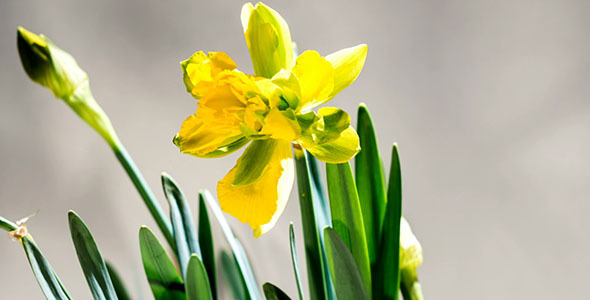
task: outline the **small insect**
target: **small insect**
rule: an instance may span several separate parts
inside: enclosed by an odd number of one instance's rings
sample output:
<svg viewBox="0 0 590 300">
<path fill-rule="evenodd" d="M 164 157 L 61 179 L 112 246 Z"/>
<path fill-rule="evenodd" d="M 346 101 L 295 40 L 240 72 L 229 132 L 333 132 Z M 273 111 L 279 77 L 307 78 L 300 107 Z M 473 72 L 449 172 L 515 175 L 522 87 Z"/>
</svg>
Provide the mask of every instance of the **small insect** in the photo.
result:
<svg viewBox="0 0 590 300">
<path fill-rule="evenodd" d="M 36 212 L 28 216 L 17 221 L 16 220 L 16 224 L 18 227 L 14 230 L 10 231 L 9 234 L 13 240 L 21 240 L 24 236 L 28 235 L 27 224 L 28 220 L 34 216 L 38 214 L 39 210 L 36 211 Z"/>
</svg>

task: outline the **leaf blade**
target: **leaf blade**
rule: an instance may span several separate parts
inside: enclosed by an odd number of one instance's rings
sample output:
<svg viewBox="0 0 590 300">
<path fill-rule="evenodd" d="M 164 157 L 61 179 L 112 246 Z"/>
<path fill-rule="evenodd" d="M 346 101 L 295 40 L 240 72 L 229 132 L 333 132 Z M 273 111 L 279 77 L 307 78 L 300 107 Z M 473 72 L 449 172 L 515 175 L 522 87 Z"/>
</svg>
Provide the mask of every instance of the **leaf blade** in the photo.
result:
<svg viewBox="0 0 590 300">
<path fill-rule="evenodd" d="M 199 232 L 198 236 L 200 245 L 203 263 L 207 272 L 211 288 L 213 299 L 217 299 L 217 293 L 216 264 L 213 235 L 211 229 L 211 225 L 205 202 L 203 195 L 199 193 L 199 226 L 198 228 Z"/>
<path fill-rule="evenodd" d="M 184 284 L 182 279 L 175 267 L 172 261 L 161 244 L 149 228 L 142 226 L 139 233 L 140 249 L 145 272 L 155 299 L 158 300 L 185 300 Z"/>
<path fill-rule="evenodd" d="M 246 254 L 241 244 L 234 235 L 221 210 L 219 205 L 209 191 L 205 190 L 202 192 L 207 203 L 212 210 L 215 217 L 220 225 L 233 253 L 239 268 L 241 276 L 243 277 L 249 297 L 254 300 L 263 298 L 258 287 L 256 279 Z"/>
<path fill-rule="evenodd" d="M 117 296 L 119 300 L 131 300 L 130 294 L 128 292 L 122 279 L 112 264 L 107 261 L 106 263 L 107 269 L 113 283 L 114 288 Z"/>
<path fill-rule="evenodd" d="M 208 278 L 207 272 L 202 262 L 196 254 L 191 255 L 187 268 L 185 281 L 186 299 L 189 300 L 209 300 L 213 299 Z"/>
<path fill-rule="evenodd" d="M 357 131 L 360 139 L 361 150 L 355 157 L 355 178 L 361 207 L 370 262 L 373 267 L 377 260 L 377 250 L 380 242 L 382 221 L 384 217 L 386 201 L 385 182 L 383 168 L 378 146 L 377 138 L 368 109 L 364 104 L 361 104 L 358 109 Z"/>
<path fill-rule="evenodd" d="M 49 263 L 35 243 L 26 236 L 22 240 L 22 244 L 29 263 L 37 281 L 43 293 L 48 300 L 67 300 L 71 299 L 57 275 Z"/>
<path fill-rule="evenodd" d="M 330 211 L 329 205 L 324 195 L 319 174 L 316 160 L 298 145 L 293 146 L 296 168 L 297 181 L 304 241 L 304 245 L 310 296 L 311 299 L 327 299 L 332 300 L 336 298 L 332 281 L 327 263 L 324 244 L 323 229 L 326 226 L 331 226 Z"/>
<path fill-rule="evenodd" d="M 284 292 L 281 289 L 274 285 L 268 282 L 267 282 L 263 284 L 263 288 L 266 299 L 267 300 L 291 300 L 291 298 Z"/>
<path fill-rule="evenodd" d="M 95 299 L 116 300 L 117 296 L 105 263 L 92 235 L 89 229 L 80 217 L 74 212 L 70 210 L 68 217 L 71 235 L 78 258 L 90 289 Z"/>
<path fill-rule="evenodd" d="M 176 253 L 180 263 L 181 273 L 183 277 L 189 261 L 190 257 L 193 253 L 201 258 L 201 254 L 192 213 L 189 205 L 185 200 L 185 196 L 171 176 L 166 173 L 161 173 L 162 186 L 170 208 L 170 219 L 172 223 L 173 233 L 176 245 Z"/>
<path fill-rule="evenodd" d="M 370 296 L 372 287 L 370 263 L 361 209 L 355 184 L 351 168 L 349 163 L 337 164 L 332 164 L 326 163 L 326 169 L 333 228 L 343 240 L 352 254 L 357 264 L 368 294 Z"/>
<path fill-rule="evenodd" d="M 298 263 L 298 258 L 296 246 L 295 236 L 293 226 L 293 222 L 291 222 L 289 227 L 290 249 L 293 268 L 294 273 L 297 285 L 298 292 L 300 300 L 304 299 L 303 295 L 303 291 L 302 282 L 300 277 L 300 273 Z"/>
<path fill-rule="evenodd" d="M 234 256 L 227 253 L 227 251 L 221 251 L 220 262 L 223 270 L 222 275 L 229 286 L 234 299 L 250 299 L 246 291 L 245 283 L 239 269 L 239 267 Z"/>
<path fill-rule="evenodd" d="M 386 215 L 384 220 L 379 257 L 376 272 L 377 277 L 374 285 L 377 289 L 376 295 L 384 299 L 388 299 L 397 300 L 399 296 L 400 282 L 400 229 L 402 213 L 402 193 L 401 170 L 399 155 L 397 145 L 393 144 L 389 182 L 388 191 L 388 199 L 386 209 Z"/>
<path fill-rule="evenodd" d="M 336 293 L 339 300 L 368 300 L 369 298 L 360 272 L 357 266 L 356 262 L 347 245 L 336 231 L 329 227 L 325 228 L 326 247 L 329 265 L 333 277 Z"/>
</svg>

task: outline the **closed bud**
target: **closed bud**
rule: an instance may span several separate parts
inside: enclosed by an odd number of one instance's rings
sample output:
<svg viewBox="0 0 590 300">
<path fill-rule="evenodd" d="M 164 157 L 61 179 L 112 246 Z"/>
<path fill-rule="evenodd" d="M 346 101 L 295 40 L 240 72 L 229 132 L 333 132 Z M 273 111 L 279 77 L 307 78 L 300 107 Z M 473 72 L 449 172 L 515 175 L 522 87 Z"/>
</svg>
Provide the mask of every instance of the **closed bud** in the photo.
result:
<svg viewBox="0 0 590 300">
<path fill-rule="evenodd" d="M 63 100 L 87 123 L 92 127 L 113 147 L 119 144 L 118 139 L 108 117 L 95 100 L 90 90 L 88 76 L 85 71 L 80 68 L 74 58 L 68 53 L 56 46 L 53 42 L 43 35 L 37 35 L 19 26 L 17 33 L 17 44 L 21 62 L 28 76 L 35 82 L 50 89 L 55 96 Z"/>
</svg>

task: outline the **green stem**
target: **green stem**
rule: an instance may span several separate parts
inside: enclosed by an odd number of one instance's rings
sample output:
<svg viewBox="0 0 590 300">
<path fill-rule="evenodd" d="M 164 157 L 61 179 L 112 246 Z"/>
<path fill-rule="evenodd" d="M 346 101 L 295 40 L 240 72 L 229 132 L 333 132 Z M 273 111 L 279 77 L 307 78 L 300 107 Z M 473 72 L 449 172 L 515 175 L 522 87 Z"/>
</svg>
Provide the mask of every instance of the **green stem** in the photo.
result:
<svg viewBox="0 0 590 300">
<path fill-rule="evenodd" d="M 112 146 L 116 156 L 122 165 L 142 198 L 150 213 L 153 217 L 165 238 L 172 249 L 176 252 L 176 246 L 172 231 L 172 227 L 168 218 L 164 213 L 161 207 L 147 183 L 131 157 L 122 144 Z"/>
</svg>

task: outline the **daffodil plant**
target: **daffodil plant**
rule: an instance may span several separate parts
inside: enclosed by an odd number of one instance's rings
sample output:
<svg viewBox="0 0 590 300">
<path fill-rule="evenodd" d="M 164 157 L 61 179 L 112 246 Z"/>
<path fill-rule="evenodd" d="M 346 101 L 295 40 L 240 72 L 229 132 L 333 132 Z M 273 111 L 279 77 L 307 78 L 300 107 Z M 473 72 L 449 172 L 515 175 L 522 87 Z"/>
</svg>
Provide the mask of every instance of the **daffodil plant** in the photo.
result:
<svg viewBox="0 0 590 300">
<path fill-rule="evenodd" d="M 139 241 L 145 274 L 155 300 L 214 300 L 227 298 L 228 289 L 234 299 L 292 299 L 272 283 L 259 284 L 243 246 L 233 233 L 224 216 L 225 212 L 248 224 L 257 238 L 272 228 L 284 209 L 296 177 L 298 187 L 309 291 L 303 291 L 293 224 L 288 228 L 294 278 L 300 300 L 388 299 L 421 300 L 423 296 L 417 270 L 423 260 L 421 246 L 402 213 L 401 168 L 397 145 L 393 144 L 388 181 L 385 176 L 375 132 L 368 109 L 363 103 L 359 106 L 356 130 L 352 127 L 349 115 L 337 107 L 321 107 L 354 81 L 363 68 L 367 53 L 367 45 L 351 47 L 323 57 L 317 51 L 306 51 L 296 56 L 287 23 L 278 13 L 262 3 L 242 7 L 241 19 L 254 70 L 252 76 L 239 71 L 235 62 L 224 52 L 197 52 L 181 63 L 183 78 L 187 91 L 198 100 L 196 112 L 185 120 L 173 140 L 181 152 L 203 158 L 223 157 L 245 147 L 235 166 L 217 183 L 217 199 L 205 189 L 198 194 L 199 212 L 196 226 L 189 202 L 174 180 L 166 173 L 162 174 L 162 187 L 169 206 L 169 215 L 165 215 L 154 195 L 118 137 L 109 119 L 90 92 L 88 75 L 78 65 L 72 56 L 59 48 L 45 36 L 35 34 L 19 27 L 17 34 L 17 43 L 21 60 L 26 73 L 32 80 L 50 89 L 55 96 L 67 104 L 110 145 L 135 186 L 166 240 L 172 256 L 148 227 L 142 226 L 139 232 Z M 121 278 L 103 258 L 89 228 L 75 212 L 71 211 L 68 216 L 72 241 L 94 299 L 132 299 Z M 34 274 L 46 299 L 71 299 L 64 285 L 35 242 L 27 228 L 28 217 L 16 222 L 0 217 L 0 227 L 22 244 Z M 231 249 L 231 255 L 224 251 L 217 258 L 209 215 L 211 210 Z M 327 189 L 324 189 L 317 160 L 325 162 Z M 217 285 L 217 274 L 224 276 L 227 286 Z M 219 257 L 222 268 L 218 270 L 216 261 Z M 349 162 L 354 157 L 354 172 Z"/>
<path fill-rule="evenodd" d="M 306 51 L 295 58 L 289 27 L 283 18 L 275 11 L 261 3 L 254 6 L 250 3 L 243 5 L 241 17 L 246 41 L 254 68 L 254 76 L 238 71 L 236 63 L 224 52 L 197 52 L 181 63 L 187 91 L 198 100 L 196 113 L 186 118 L 174 140 L 181 152 L 199 157 L 209 158 L 225 156 L 249 144 L 235 166 L 218 184 L 217 191 L 219 202 L 223 210 L 251 226 L 256 237 L 268 232 L 274 225 L 281 214 L 289 197 L 294 179 L 294 167 L 291 148 L 292 143 L 300 145 L 320 160 L 331 163 L 341 163 L 349 161 L 360 149 L 358 135 L 350 125 L 350 117 L 345 111 L 334 107 L 324 107 L 315 112 L 314 108 L 326 103 L 354 81 L 362 70 L 367 55 L 367 45 L 362 45 L 345 49 L 324 57 L 315 51 Z"/>
</svg>

